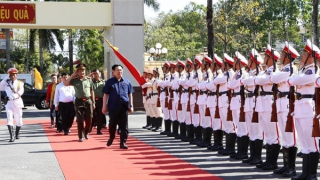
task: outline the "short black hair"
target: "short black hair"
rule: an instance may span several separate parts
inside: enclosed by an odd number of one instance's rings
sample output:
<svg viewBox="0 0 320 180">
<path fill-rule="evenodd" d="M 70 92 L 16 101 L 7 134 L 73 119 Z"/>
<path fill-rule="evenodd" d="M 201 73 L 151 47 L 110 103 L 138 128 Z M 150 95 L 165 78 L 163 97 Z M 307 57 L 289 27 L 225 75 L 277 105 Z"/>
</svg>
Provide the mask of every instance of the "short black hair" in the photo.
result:
<svg viewBox="0 0 320 180">
<path fill-rule="evenodd" d="M 98 71 L 98 69 L 94 69 L 90 72 L 94 72 Z"/>
<path fill-rule="evenodd" d="M 57 76 L 57 75 L 58 74 L 54 73 L 50 76 L 52 77 Z"/>
<path fill-rule="evenodd" d="M 62 75 L 60 76 L 64 76 L 68 74 L 64 72 L 60 74 Z"/>
<path fill-rule="evenodd" d="M 112 66 L 112 70 L 113 70 L 117 69 L 115 68 L 119 66 L 123 69 L 123 66 L 119 64 L 115 64 Z"/>
<path fill-rule="evenodd" d="M 57 78 L 61 77 L 61 74 L 59 74 L 58 73 Z"/>
</svg>

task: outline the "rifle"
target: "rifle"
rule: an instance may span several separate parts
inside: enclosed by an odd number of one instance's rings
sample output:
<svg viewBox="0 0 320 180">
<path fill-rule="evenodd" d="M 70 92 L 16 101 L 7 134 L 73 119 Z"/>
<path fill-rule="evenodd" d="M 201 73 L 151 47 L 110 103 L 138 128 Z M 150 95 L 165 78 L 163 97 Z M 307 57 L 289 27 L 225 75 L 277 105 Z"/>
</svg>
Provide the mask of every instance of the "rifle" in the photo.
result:
<svg viewBox="0 0 320 180">
<path fill-rule="evenodd" d="M 320 102 L 320 90 L 319 88 L 315 88 L 315 96 L 314 94 L 315 102 L 315 115 L 313 119 L 312 138 L 313 137 L 320 137 L 320 131 L 319 120 L 317 116 L 320 114 L 320 107 L 318 103 Z M 318 70 L 315 54 L 315 51 L 312 51 L 312 55 L 314 59 L 315 70 L 315 74 L 317 74 L 317 70 Z"/>
<path fill-rule="evenodd" d="M 233 119 L 232 112 L 230 108 L 230 104 L 232 96 L 232 94 L 231 90 L 228 90 L 228 101 L 229 103 L 227 115 L 227 121 L 233 121 Z"/>
<path fill-rule="evenodd" d="M 259 122 L 258 117 L 258 112 L 255 111 L 256 104 L 256 100 L 258 95 L 259 85 L 256 85 L 255 88 L 254 92 L 255 98 L 255 107 L 253 108 L 252 123 L 258 123 Z"/>
<path fill-rule="evenodd" d="M 216 99 L 217 103 L 215 113 L 215 117 L 213 118 L 217 119 L 220 119 L 219 107 L 218 104 L 219 96 L 219 92 L 220 84 L 217 85 L 216 94 Z"/>
<path fill-rule="evenodd" d="M 178 106 L 178 110 L 181 111 L 182 109 L 181 99 L 182 91 L 182 87 L 180 84 L 178 92 L 179 94 L 179 99 Z"/>
<path fill-rule="evenodd" d="M 168 108 L 169 104 L 168 99 L 168 94 L 169 96 L 168 91 L 168 87 L 166 87 L 164 88 L 165 92 L 165 108 Z"/>
<path fill-rule="evenodd" d="M 276 102 L 277 98 L 278 86 L 277 84 L 273 84 L 273 88 L 272 86 L 274 100 L 272 105 L 272 109 L 271 122 L 278 122 L 277 113 Z M 273 58 L 272 56 L 273 60 L 273 72 L 277 71 L 276 70 L 276 64 L 274 58 L 274 52 L 275 51 L 271 50 L 272 52 Z"/>
<path fill-rule="evenodd" d="M 294 111 L 295 94 L 295 91 L 294 86 L 290 86 L 289 93 L 288 98 L 289 96 L 289 111 L 287 116 L 287 120 L 285 130 L 285 132 L 291 132 L 295 131 L 293 129 L 293 116 L 291 115 Z M 292 60 L 291 54 L 289 54 L 290 62 L 290 77 L 293 73 Z"/>
<path fill-rule="evenodd" d="M 240 86 L 240 90 L 241 104 L 240 111 L 239 122 L 245 122 L 245 116 L 244 107 L 245 99 L 244 86 L 242 86 L 244 85 Z"/>
<path fill-rule="evenodd" d="M 190 86 L 188 89 L 188 99 L 187 108 L 187 112 L 191 112 L 190 103 L 191 92 L 192 88 Z M 189 81 L 190 78 L 190 72 L 188 72 L 188 76 L 187 77 Z"/>
<path fill-rule="evenodd" d="M 160 90 L 161 92 L 160 87 L 159 85 L 157 89 L 158 93 L 157 103 L 157 107 L 161 107 L 160 98 Z"/>
<path fill-rule="evenodd" d="M 199 107 L 197 103 L 195 103 L 194 112 L 194 114 L 199 114 Z M 199 91 L 197 89 L 196 91 L 196 100 L 197 100 L 199 95 Z M 198 79 L 198 74 L 196 70 L 196 76 Z"/>
</svg>

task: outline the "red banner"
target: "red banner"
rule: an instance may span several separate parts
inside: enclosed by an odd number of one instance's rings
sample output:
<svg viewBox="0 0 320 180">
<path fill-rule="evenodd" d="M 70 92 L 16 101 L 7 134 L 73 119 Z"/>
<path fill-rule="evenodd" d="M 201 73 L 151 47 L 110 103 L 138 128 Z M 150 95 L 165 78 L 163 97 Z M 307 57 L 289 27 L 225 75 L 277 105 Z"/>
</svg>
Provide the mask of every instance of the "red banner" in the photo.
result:
<svg viewBox="0 0 320 180">
<path fill-rule="evenodd" d="M 30 23 L 35 24 L 36 22 L 36 9 L 35 4 L 28 4 L 22 3 L 24 4 L 18 3 L 20 4 L 8 3 L 0 3 L 0 23 Z"/>
</svg>

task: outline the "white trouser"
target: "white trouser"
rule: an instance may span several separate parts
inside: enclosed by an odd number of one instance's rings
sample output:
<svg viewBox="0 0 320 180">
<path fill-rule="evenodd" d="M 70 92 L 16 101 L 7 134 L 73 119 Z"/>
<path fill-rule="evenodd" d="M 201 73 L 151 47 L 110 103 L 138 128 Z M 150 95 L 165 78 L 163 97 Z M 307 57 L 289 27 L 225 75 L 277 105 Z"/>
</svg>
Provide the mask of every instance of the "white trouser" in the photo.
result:
<svg viewBox="0 0 320 180">
<path fill-rule="evenodd" d="M 168 108 L 165 107 L 165 100 L 160 101 L 161 103 L 161 105 L 164 117 L 164 120 L 169 120 L 170 118 L 169 112 Z"/>
<path fill-rule="evenodd" d="M 194 126 L 195 127 L 200 126 L 200 114 L 196 114 L 194 112 L 195 106 L 194 104 L 192 109 L 192 105 L 190 105 L 191 109 L 192 119 L 192 123 Z M 200 107 L 199 109 L 199 113 L 200 113 Z"/>
<path fill-rule="evenodd" d="M 310 118 L 296 118 L 295 121 L 295 129 L 296 127 L 298 137 L 301 145 L 301 149 L 303 154 L 308 154 L 313 152 L 317 152 L 319 151 L 318 138 L 312 137 L 313 122 L 313 118 L 312 117 Z"/>
<path fill-rule="evenodd" d="M 195 105 L 193 104 L 191 105 L 190 106 L 190 112 L 188 111 L 186 111 L 186 117 L 185 115 L 186 119 L 186 125 L 194 124 L 193 123 L 193 116 L 192 116 L 194 109 Z"/>
<path fill-rule="evenodd" d="M 147 104 L 147 107 L 149 112 L 149 116 L 153 118 L 155 117 L 155 115 L 156 111 L 155 113 L 152 107 L 152 104 Z"/>
<path fill-rule="evenodd" d="M 186 118 L 186 114 L 189 112 L 186 111 L 187 107 L 187 103 L 183 103 L 182 105 L 181 103 L 182 109 L 183 110 L 179 110 L 177 113 L 178 115 L 178 120 L 180 123 L 184 123 Z"/>
<path fill-rule="evenodd" d="M 220 117 L 222 124 L 222 130 L 226 132 L 227 133 L 235 133 L 235 127 L 232 121 L 227 121 L 227 117 L 228 107 L 220 107 L 219 110 Z"/>
<path fill-rule="evenodd" d="M 7 121 L 7 125 L 13 126 L 14 124 L 13 125 L 13 121 L 15 118 L 16 126 L 21 126 L 23 125 L 22 116 L 22 108 L 16 107 L 16 106 L 12 101 L 8 101 L 6 107 Z"/>
<path fill-rule="evenodd" d="M 150 113 L 149 108 L 147 103 L 144 103 L 144 106 L 146 113 L 147 116 L 150 116 Z"/>
<path fill-rule="evenodd" d="M 236 133 L 238 137 L 246 136 L 248 135 L 248 131 L 247 124 L 244 122 L 239 122 L 240 116 L 240 109 L 236 110 L 232 110 L 233 123 L 235 124 L 236 128 Z"/>
<path fill-rule="evenodd" d="M 271 112 L 259 112 L 259 123 L 261 126 L 262 131 L 263 129 L 264 134 L 264 138 L 267 144 L 271 145 L 272 144 L 280 144 L 279 137 L 279 135 L 278 126 L 276 122 L 271 122 Z"/>
<path fill-rule="evenodd" d="M 252 120 L 253 112 L 251 111 L 247 111 L 249 112 L 245 112 L 245 119 L 248 129 L 250 141 L 254 141 L 258 139 L 261 140 L 263 140 L 263 132 L 260 125 L 260 121 L 257 123 L 253 123 Z"/>
<path fill-rule="evenodd" d="M 199 106 L 199 114 L 200 126 L 205 127 L 205 126 L 209 127 L 210 126 L 210 122 L 205 125 L 204 126 L 205 121 L 204 123 L 205 119 L 206 104 L 205 106 L 205 104 L 201 105 L 197 105 Z"/>
<path fill-rule="evenodd" d="M 170 119 L 173 121 L 178 120 L 177 117 L 177 109 L 178 103 L 172 102 L 172 110 L 168 110 L 170 111 Z"/>
<path fill-rule="evenodd" d="M 211 126 L 213 130 L 214 131 L 218 130 L 222 130 L 222 123 L 220 119 L 216 119 L 215 117 L 216 107 L 210 107 L 209 110 L 210 108 L 211 122 Z"/>
<path fill-rule="evenodd" d="M 288 112 L 278 112 L 277 115 L 278 120 L 278 124 L 281 135 L 281 142 L 282 146 L 286 147 L 287 148 L 291 147 L 296 146 L 296 140 L 295 136 L 296 136 L 295 130 L 292 131 L 294 132 L 285 132 L 286 124 L 287 120 Z"/>
<path fill-rule="evenodd" d="M 162 114 L 161 107 L 157 107 L 157 104 L 151 104 L 151 108 L 153 113 L 153 116 L 157 118 L 160 117 L 162 117 Z"/>
</svg>

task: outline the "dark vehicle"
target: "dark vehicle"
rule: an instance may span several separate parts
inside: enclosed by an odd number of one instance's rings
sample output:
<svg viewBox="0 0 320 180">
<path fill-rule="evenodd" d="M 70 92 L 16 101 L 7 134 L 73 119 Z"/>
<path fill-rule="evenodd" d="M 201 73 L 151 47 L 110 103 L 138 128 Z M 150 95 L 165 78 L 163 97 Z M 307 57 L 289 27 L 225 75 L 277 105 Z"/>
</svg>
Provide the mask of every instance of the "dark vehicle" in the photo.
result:
<svg viewBox="0 0 320 180">
<path fill-rule="evenodd" d="M 27 83 L 24 83 L 24 92 L 22 96 L 22 99 L 25 106 L 31 106 L 35 105 L 37 109 L 48 109 L 48 108 L 45 103 L 47 90 L 46 89 L 42 90 L 38 90 L 36 89 L 31 85 Z M 5 91 L 1 91 L 1 109 L 3 110 L 5 107 L 6 102 L 5 97 L 6 99 L 6 95 Z"/>
</svg>

